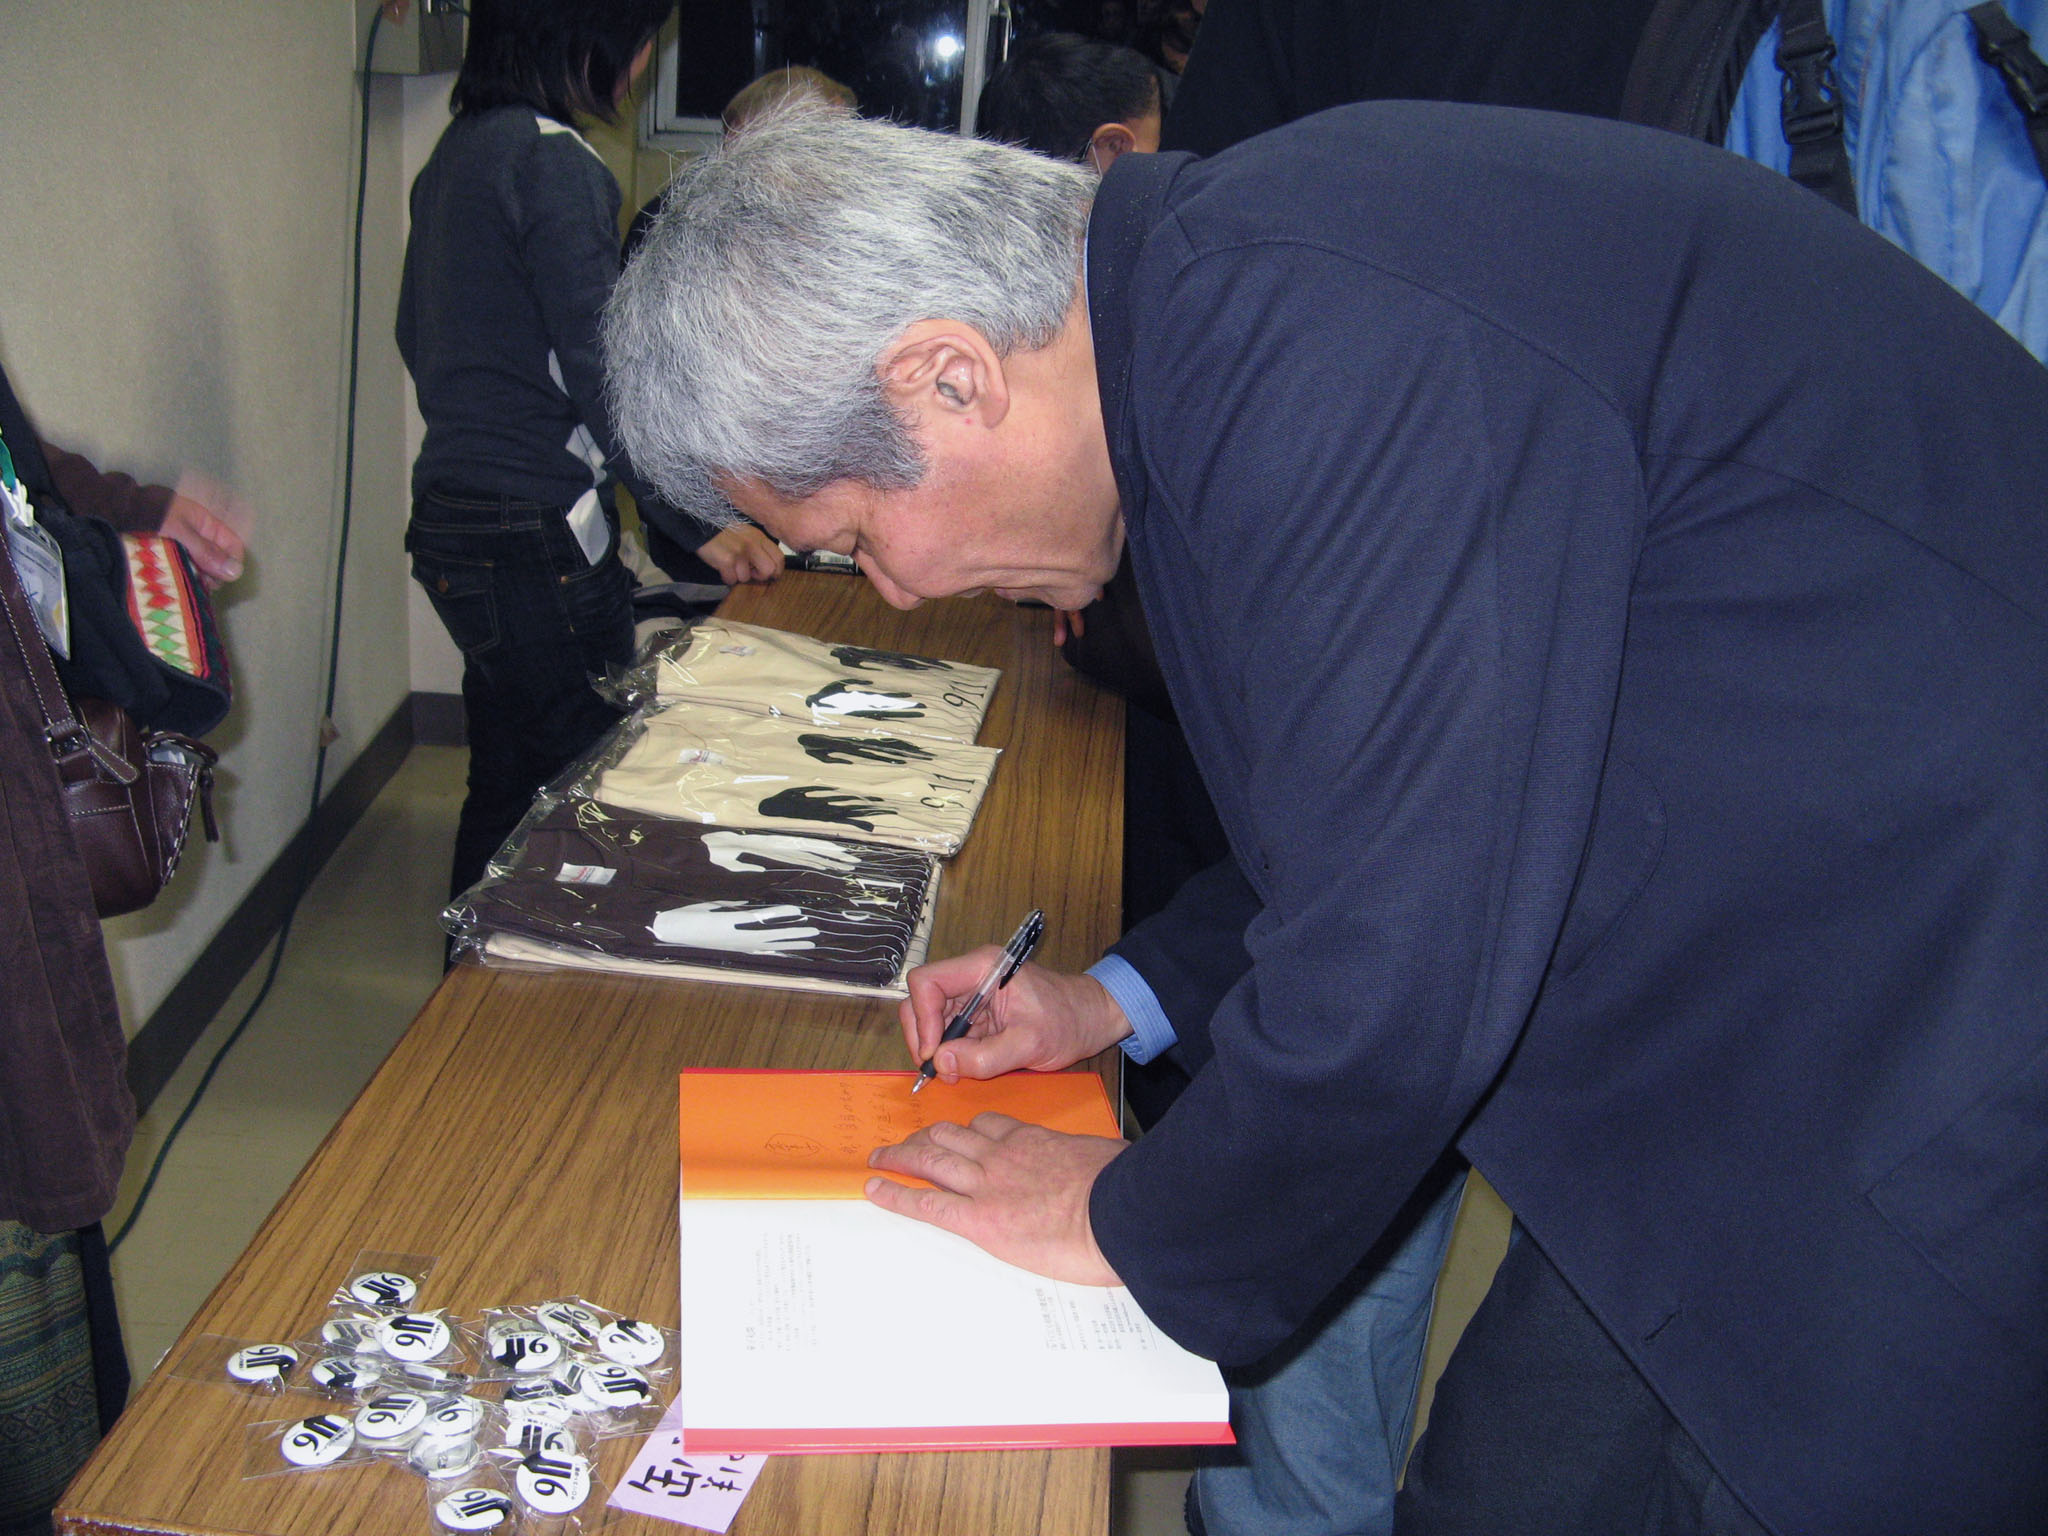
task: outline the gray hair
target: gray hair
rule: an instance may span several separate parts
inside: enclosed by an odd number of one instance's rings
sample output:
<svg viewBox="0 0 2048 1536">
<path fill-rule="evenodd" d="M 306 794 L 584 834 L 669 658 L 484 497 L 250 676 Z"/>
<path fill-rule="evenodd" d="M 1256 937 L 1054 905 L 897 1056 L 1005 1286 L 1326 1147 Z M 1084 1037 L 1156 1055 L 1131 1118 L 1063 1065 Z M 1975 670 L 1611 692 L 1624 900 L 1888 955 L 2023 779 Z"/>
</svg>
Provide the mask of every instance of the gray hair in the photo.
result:
<svg viewBox="0 0 2048 1536">
<path fill-rule="evenodd" d="M 889 344 L 920 319 L 949 318 L 975 326 L 1001 357 L 1051 344 L 1072 308 L 1095 178 L 1080 169 L 1007 146 L 847 116 L 799 101 L 762 116 L 677 174 L 645 243 L 626 269 L 605 312 L 602 335 L 611 410 L 620 440 L 640 473 L 683 509 L 722 523 L 734 516 L 714 477 L 759 479 L 782 497 L 802 500 L 838 480 L 853 479 L 884 490 L 913 487 L 925 473 L 923 454 L 882 388 L 876 365 Z"/>
</svg>

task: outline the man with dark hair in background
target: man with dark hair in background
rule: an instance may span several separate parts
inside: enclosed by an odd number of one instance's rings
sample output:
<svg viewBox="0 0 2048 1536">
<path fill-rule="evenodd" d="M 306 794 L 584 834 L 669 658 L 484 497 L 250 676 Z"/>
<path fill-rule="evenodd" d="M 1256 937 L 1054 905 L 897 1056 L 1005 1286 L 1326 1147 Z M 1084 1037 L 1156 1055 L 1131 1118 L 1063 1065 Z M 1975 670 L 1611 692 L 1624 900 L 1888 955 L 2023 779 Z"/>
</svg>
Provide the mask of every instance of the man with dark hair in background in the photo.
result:
<svg viewBox="0 0 2048 1536">
<path fill-rule="evenodd" d="M 1009 58 L 992 73 L 979 100 L 977 130 L 979 137 L 1014 144 L 1060 159 L 1086 163 L 1100 175 L 1120 153 L 1157 151 L 1164 121 L 1158 76 L 1149 62 L 1130 48 L 1055 31 L 1014 43 Z"/>
</svg>

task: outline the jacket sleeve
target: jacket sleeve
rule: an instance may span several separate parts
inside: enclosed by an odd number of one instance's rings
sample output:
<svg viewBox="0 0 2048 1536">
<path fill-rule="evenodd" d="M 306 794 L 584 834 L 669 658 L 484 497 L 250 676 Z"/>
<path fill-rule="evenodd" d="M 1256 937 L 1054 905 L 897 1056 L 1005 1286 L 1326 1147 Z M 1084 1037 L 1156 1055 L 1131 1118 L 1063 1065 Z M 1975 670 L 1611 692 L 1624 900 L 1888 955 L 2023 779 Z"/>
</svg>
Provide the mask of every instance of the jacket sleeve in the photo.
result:
<svg viewBox="0 0 2048 1536">
<path fill-rule="evenodd" d="M 67 508 L 75 514 L 94 517 L 124 532 L 153 533 L 161 527 L 174 493 L 170 487 L 140 483 L 124 473 L 101 471 L 84 456 L 58 448 L 44 440 L 41 445 L 54 486 Z"/>
<path fill-rule="evenodd" d="M 1188 879 L 1164 910 L 1134 927 L 1111 949 L 1142 976 L 1174 1031 L 1184 1062 L 1191 1071 L 1206 1063 L 1213 1053 L 1209 1036 L 1209 1018 L 1251 964 L 1244 942 L 1245 932 L 1260 910 L 1259 898 L 1234 861 L 1227 858 Z"/>
<path fill-rule="evenodd" d="M 1205 764 L 1218 764 L 1217 802 L 1255 902 L 1214 887 L 1220 922 L 1246 910 L 1242 968 L 1207 1020 L 1208 1061 L 1163 1121 L 1097 1178 L 1090 1213 L 1101 1250 L 1156 1323 L 1193 1350 L 1228 1363 L 1254 1360 L 1283 1340 L 1380 1234 L 1480 1100 L 1518 1036 L 1553 946 L 1589 822 L 1613 700 L 1642 500 L 1632 435 L 1607 404 L 1543 356 L 1411 283 L 1323 250 L 1274 244 L 1198 257 L 1171 233 L 1156 235 L 1139 280 L 1154 286 L 1145 314 L 1216 316 L 1215 324 L 1141 327 L 1130 382 L 1148 498 L 1131 536 L 1163 663 Z M 1178 901 L 1126 958 L 1171 991 L 1177 954 L 1200 955 L 1203 935 Z M 1228 967 L 1202 964 L 1212 989 Z"/>
<path fill-rule="evenodd" d="M 521 255 L 532 282 L 563 387 L 608 470 L 626 484 L 642 512 L 688 549 L 696 550 L 717 530 L 669 505 L 640 477 L 618 441 L 606 402 L 598 337 L 600 317 L 619 276 L 618 189 L 610 172 L 580 138 L 565 132 L 542 131 L 530 145 L 514 182 L 521 217 Z"/>
</svg>

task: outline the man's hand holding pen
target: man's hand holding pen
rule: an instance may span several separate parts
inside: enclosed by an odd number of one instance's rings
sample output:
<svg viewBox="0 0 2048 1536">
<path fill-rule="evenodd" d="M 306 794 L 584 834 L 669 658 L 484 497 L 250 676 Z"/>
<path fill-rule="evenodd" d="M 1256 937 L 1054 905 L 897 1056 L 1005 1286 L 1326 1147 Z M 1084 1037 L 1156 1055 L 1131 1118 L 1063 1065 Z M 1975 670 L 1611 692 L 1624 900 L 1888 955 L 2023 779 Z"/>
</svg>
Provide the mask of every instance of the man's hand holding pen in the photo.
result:
<svg viewBox="0 0 2048 1536">
<path fill-rule="evenodd" d="M 940 1044 L 946 1025 L 981 983 L 1002 953 L 992 945 L 914 969 L 907 979 L 908 996 L 899 1007 L 899 1019 L 914 1062 L 934 1061 L 939 1079 L 950 1084 L 963 1076 L 985 1080 L 1013 1070 L 1060 1070 L 1099 1053 L 1130 1035 L 1130 1023 L 1105 989 L 1090 976 L 1065 974 L 1027 963 L 988 1000 L 965 1039 Z"/>
<path fill-rule="evenodd" d="M 1102 1286 L 1120 1283 L 1094 1243 L 1087 1208 L 1095 1175 L 1128 1144 L 1106 1138 L 1065 1135 L 994 1114 L 982 1114 L 966 1127 L 943 1121 L 870 1155 L 870 1165 L 883 1172 L 921 1177 L 937 1187 L 917 1190 L 878 1177 L 867 1181 L 867 1197 L 883 1208 L 954 1231 L 1008 1262 L 1055 1279 Z M 940 1081 L 994 1077 L 1013 1070 L 1058 1070 L 1095 1055 L 1130 1034 L 1130 1024 L 1106 990 L 1094 979 L 1026 964 L 981 1009 L 967 1038 L 940 1044 L 946 1024 L 988 976 L 1003 952 L 994 945 L 913 970 L 899 1015 L 913 1061 L 934 1060 Z"/>
</svg>

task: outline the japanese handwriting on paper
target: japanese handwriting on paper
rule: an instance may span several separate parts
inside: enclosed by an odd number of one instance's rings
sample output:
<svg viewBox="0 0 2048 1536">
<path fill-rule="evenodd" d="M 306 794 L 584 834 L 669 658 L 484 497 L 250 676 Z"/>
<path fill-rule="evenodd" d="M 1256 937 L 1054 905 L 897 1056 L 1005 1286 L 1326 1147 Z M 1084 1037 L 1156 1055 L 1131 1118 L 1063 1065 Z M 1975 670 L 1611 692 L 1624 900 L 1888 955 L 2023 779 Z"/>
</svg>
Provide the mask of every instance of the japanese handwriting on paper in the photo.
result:
<svg viewBox="0 0 2048 1536">
<path fill-rule="evenodd" d="M 713 1471 L 701 1471 L 689 1460 L 677 1455 L 667 1465 L 646 1468 L 640 1478 L 629 1479 L 629 1485 L 645 1493 L 659 1492 L 670 1498 L 686 1498 L 695 1492 L 700 1483 L 708 1489 L 732 1493 L 742 1491 L 737 1480 L 746 1470 L 744 1466 L 729 1463 L 746 1461 L 742 1455 L 717 1458 L 722 1464 Z"/>
<path fill-rule="evenodd" d="M 657 1430 L 642 1443 L 627 1474 L 614 1489 L 609 1501 L 613 1507 L 679 1522 L 714 1532 L 726 1531 L 767 1458 L 757 1454 L 685 1453 L 681 1436 L 671 1430 Z"/>
</svg>

